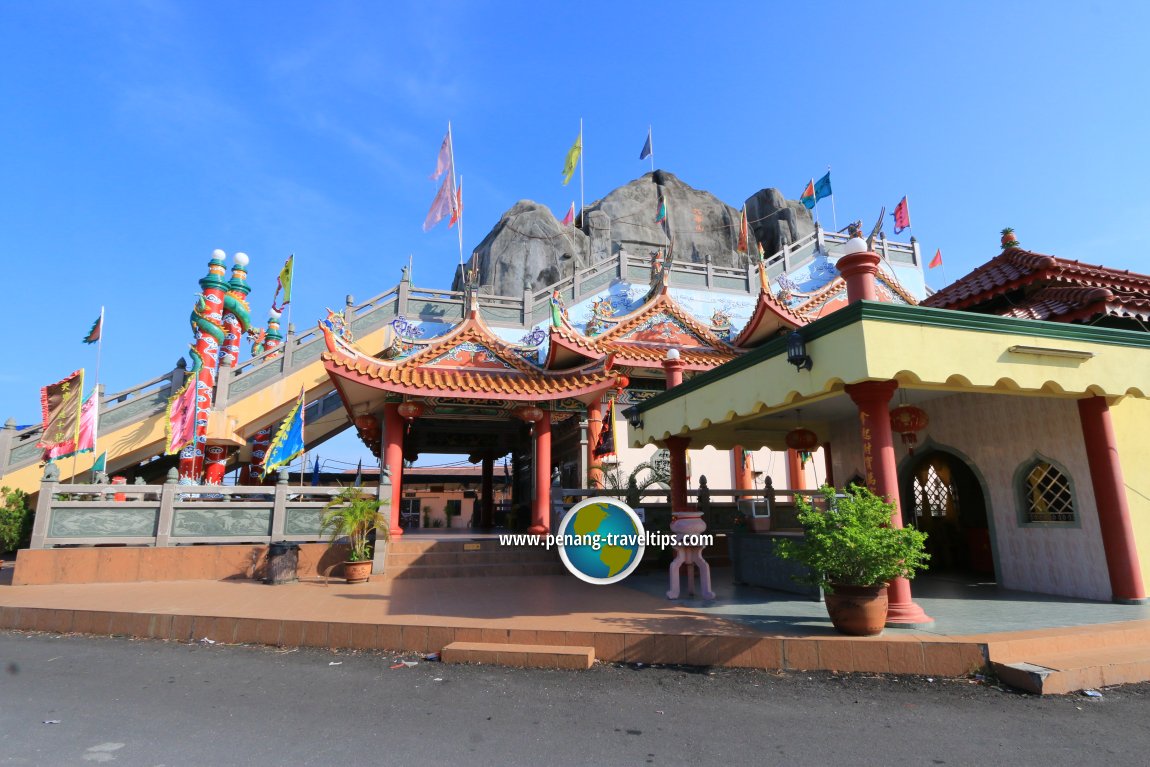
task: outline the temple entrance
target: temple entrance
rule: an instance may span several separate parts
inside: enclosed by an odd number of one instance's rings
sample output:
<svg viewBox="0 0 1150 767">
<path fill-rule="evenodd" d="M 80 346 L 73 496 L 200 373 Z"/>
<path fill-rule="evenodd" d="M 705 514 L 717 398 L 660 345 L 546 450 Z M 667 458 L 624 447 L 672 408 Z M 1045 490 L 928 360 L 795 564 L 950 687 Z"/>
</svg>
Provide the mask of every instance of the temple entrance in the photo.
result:
<svg viewBox="0 0 1150 767">
<path fill-rule="evenodd" d="M 954 572 L 994 576 L 994 565 L 986 503 L 981 483 L 973 470 L 962 458 L 944 449 L 928 446 L 905 461 L 900 471 L 900 494 L 905 525 L 913 525 L 928 535 L 926 546 L 931 556 L 929 572 Z"/>
</svg>

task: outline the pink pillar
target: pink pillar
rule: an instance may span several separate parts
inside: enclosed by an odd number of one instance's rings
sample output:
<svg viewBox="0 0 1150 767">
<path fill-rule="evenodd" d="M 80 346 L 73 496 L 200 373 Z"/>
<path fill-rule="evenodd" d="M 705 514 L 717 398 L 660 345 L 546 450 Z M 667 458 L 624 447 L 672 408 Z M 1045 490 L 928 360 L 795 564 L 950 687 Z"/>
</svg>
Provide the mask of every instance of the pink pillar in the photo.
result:
<svg viewBox="0 0 1150 767">
<path fill-rule="evenodd" d="M 832 457 L 832 450 L 831 443 L 827 442 L 822 445 L 824 461 L 825 484 L 833 487 L 835 484 Z"/>
<path fill-rule="evenodd" d="M 880 258 L 876 253 L 865 251 L 842 256 L 836 261 L 836 266 L 846 283 L 848 303 L 853 303 L 859 300 L 876 300 L 877 296 L 874 278 L 877 272 Z"/>
<path fill-rule="evenodd" d="M 896 381 L 867 381 L 848 385 L 844 388 L 858 408 L 863 449 L 865 477 L 868 489 L 895 505 L 890 525 L 895 528 L 903 527 L 899 499 L 896 459 L 889 413 L 889 402 L 898 385 Z M 887 625 L 904 626 L 934 622 L 913 600 L 909 580 L 901 577 L 890 581 L 888 592 L 889 603 Z"/>
<path fill-rule="evenodd" d="M 1109 574 L 1113 601 L 1125 603 L 1141 603 L 1147 601 L 1125 488 L 1125 483 L 1108 404 L 1105 397 L 1094 396 L 1078 400 L 1078 406 Z"/>
<path fill-rule="evenodd" d="M 536 439 L 534 463 L 535 473 L 535 494 L 532 507 L 532 523 L 527 532 L 534 535 L 544 535 L 549 532 L 551 472 L 551 419 L 550 412 L 544 408 L 542 417 L 534 425 Z"/>
<path fill-rule="evenodd" d="M 603 473 L 601 469 L 593 467 L 599 464 L 600 458 L 594 455 L 594 451 L 598 443 L 603 427 L 603 412 L 601 399 L 597 397 L 594 402 L 588 405 L 588 412 L 587 481 L 589 487 L 600 488 L 604 486 Z"/>
<path fill-rule="evenodd" d="M 383 412 L 384 431 L 383 438 L 383 463 L 387 468 L 390 476 L 392 491 L 389 509 L 391 536 L 402 536 L 403 531 L 399 524 L 402 489 L 403 455 L 403 439 L 406 426 L 404 418 L 398 413 L 399 403 L 395 402 L 384 403 Z"/>
<path fill-rule="evenodd" d="M 690 439 L 685 437 L 669 437 L 664 442 L 669 453 L 670 469 L 672 515 L 691 511 L 688 505 L 687 494 L 687 477 L 686 454 Z"/>
</svg>

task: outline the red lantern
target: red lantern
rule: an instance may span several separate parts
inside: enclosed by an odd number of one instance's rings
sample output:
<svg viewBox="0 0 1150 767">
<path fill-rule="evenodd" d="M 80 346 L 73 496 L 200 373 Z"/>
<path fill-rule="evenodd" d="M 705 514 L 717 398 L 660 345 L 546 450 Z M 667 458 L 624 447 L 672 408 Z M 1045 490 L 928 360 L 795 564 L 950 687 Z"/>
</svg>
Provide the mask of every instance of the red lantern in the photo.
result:
<svg viewBox="0 0 1150 767">
<path fill-rule="evenodd" d="M 616 378 L 615 389 L 616 387 L 617 392 L 621 392 L 629 385 L 630 381 L 628 376 L 620 374 Z"/>
<path fill-rule="evenodd" d="M 927 427 L 929 420 L 927 413 L 917 406 L 904 404 L 898 406 L 890 411 L 890 420 L 892 431 L 900 434 L 910 453 L 913 454 L 914 447 L 917 443 L 917 433 Z"/>
<path fill-rule="evenodd" d="M 358 430 L 364 433 L 379 432 L 379 422 L 377 417 L 370 414 L 355 416 L 354 423 Z"/>
<path fill-rule="evenodd" d="M 793 429 L 786 434 L 785 438 L 785 442 L 788 447 L 799 452 L 811 452 L 817 448 L 819 444 L 819 438 L 814 432 L 808 429 L 802 427 Z"/>
<path fill-rule="evenodd" d="M 536 423 L 542 420 L 544 416 L 544 412 L 538 405 L 518 408 L 512 412 L 515 416 L 529 423 Z"/>
<path fill-rule="evenodd" d="M 398 406 L 397 410 L 398 414 L 410 423 L 423 414 L 424 410 L 424 406 L 421 402 L 405 401 Z"/>
</svg>

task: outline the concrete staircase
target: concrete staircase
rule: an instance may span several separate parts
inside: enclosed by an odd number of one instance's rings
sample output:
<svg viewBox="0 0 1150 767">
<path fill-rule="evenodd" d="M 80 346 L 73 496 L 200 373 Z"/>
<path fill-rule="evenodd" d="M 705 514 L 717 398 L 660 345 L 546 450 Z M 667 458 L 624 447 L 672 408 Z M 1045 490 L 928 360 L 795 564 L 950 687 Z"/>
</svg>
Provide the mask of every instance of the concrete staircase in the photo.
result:
<svg viewBox="0 0 1150 767">
<path fill-rule="evenodd" d="M 987 643 L 988 657 L 992 669 L 1002 682 L 1036 694 L 1061 694 L 1119 684 L 1150 681 L 1150 621 L 1132 621 L 1128 622 L 1050 630 L 1050 636 L 1034 636 L 1036 632 L 1027 632 L 1028 637 L 991 641 Z"/>
<path fill-rule="evenodd" d="M 556 550 L 548 550 L 540 546 L 515 546 L 503 545 L 496 539 L 449 539 L 413 537 L 394 540 L 388 544 L 383 577 L 388 579 L 546 575 L 567 573 Z"/>
</svg>

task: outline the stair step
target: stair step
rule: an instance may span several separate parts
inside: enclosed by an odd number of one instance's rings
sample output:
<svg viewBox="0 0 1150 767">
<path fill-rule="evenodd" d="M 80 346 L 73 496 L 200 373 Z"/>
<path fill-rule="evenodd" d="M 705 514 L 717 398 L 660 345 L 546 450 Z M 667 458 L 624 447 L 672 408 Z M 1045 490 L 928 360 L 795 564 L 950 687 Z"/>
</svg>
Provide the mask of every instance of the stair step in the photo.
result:
<svg viewBox="0 0 1150 767">
<path fill-rule="evenodd" d="M 1002 661 L 991 661 L 991 667 L 1001 680 L 1012 686 L 1038 694 L 1062 694 L 1090 688 L 1146 681 L 1150 681 L 1150 644 L 1135 644 L 1095 647 L 1085 650 L 1027 654 L 1026 660 Z"/>
<path fill-rule="evenodd" d="M 594 662 L 595 651 L 593 646 L 574 646 L 519 644 L 506 644 L 479 642 L 457 642 L 446 645 L 441 652 L 441 660 L 446 663 L 482 663 L 516 667 L 573 669 L 590 669 Z"/>
<path fill-rule="evenodd" d="M 397 566 L 428 565 L 439 566 L 496 564 L 505 563 L 553 563 L 560 560 L 555 551 L 549 552 L 542 550 L 537 552 L 503 551 L 451 552 L 435 552 L 431 551 L 422 553 L 406 552 L 395 552 L 388 550 L 386 557 L 387 564 Z"/>
<path fill-rule="evenodd" d="M 394 567 L 386 565 L 383 577 L 391 579 L 426 578 L 512 577 L 534 575 L 559 575 L 567 572 L 561 562 L 552 563 L 508 563 L 473 565 L 410 565 Z"/>
</svg>

